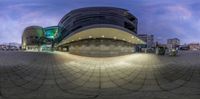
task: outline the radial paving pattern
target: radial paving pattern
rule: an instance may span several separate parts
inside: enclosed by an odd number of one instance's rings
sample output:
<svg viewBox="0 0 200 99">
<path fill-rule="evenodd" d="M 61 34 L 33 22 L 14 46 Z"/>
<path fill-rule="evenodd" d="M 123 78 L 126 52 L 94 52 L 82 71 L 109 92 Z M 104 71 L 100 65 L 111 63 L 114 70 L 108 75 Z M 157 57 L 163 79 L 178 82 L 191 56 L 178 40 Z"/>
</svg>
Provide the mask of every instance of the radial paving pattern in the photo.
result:
<svg viewBox="0 0 200 99">
<path fill-rule="evenodd" d="M 18 52 L 0 52 L 0 99 L 70 99 L 95 99 L 143 99 L 200 99 L 200 61 L 199 63 L 200 56 L 200 52 L 182 52 L 179 57 L 158 56 L 151 54 L 136 54 L 124 56 L 108 58 L 93 58 L 77 56 L 59 52 L 51 53 Z"/>
</svg>

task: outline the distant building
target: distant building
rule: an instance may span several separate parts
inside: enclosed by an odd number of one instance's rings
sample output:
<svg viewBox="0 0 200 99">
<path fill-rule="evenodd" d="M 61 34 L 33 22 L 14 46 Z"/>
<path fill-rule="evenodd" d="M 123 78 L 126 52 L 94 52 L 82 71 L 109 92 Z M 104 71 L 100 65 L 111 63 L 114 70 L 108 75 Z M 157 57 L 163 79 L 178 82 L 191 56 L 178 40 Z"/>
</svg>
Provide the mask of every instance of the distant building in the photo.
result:
<svg viewBox="0 0 200 99">
<path fill-rule="evenodd" d="M 7 50 L 7 45 L 4 44 L 0 44 L 0 51 L 3 50 Z"/>
<path fill-rule="evenodd" d="M 200 44 L 198 43 L 190 43 L 189 46 L 190 50 L 200 50 Z"/>
<path fill-rule="evenodd" d="M 155 47 L 154 39 L 154 35 L 142 34 L 138 34 L 139 39 L 140 38 L 145 42 L 146 42 L 145 46 L 146 48 L 150 48 Z"/>
<path fill-rule="evenodd" d="M 21 45 L 21 44 L 13 42 L 12 43 L 8 43 L 9 46 L 14 46 L 20 49 Z"/>
<path fill-rule="evenodd" d="M 177 48 L 180 46 L 180 40 L 177 38 L 171 38 L 173 39 L 168 39 L 167 41 L 167 45 L 168 49 L 172 49 Z"/>
<path fill-rule="evenodd" d="M 173 39 L 168 39 L 167 42 L 167 44 L 176 45 L 174 46 L 179 46 L 180 44 L 180 40 L 177 38 L 171 38 Z"/>
<path fill-rule="evenodd" d="M 3 50 L 20 50 L 21 49 L 21 45 L 17 43 L 7 43 L 3 44 L 0 44 L 0 51 Z"/>
<path fill-rule="evenodd" d="M 185 45 L 180 45 L 179 48 L 181 50 L 189 50 L 190 49 L 188 44 L 183 44 Z"/>
</svg>

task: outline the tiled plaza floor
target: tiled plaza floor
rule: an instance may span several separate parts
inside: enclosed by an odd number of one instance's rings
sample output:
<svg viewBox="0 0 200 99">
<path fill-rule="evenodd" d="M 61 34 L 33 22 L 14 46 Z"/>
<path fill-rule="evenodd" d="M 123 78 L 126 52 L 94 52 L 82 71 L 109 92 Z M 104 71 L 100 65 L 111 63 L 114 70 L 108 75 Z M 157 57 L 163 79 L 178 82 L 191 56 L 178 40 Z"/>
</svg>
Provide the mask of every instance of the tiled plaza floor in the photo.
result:
<svg viewBox="0 0 200 99">
<path fill-rule="evenodd" d="M 47 53 L 25 52 L 0 52 L 0 99 L 200 99 L 200 52 L 181 52 L 179 56 L 175 57 L 163 56 L 159 56 L 152 54 L 145 54 L 137 53 L 135 54 L 117 57 L 101 58 L 82 57 L 62 52 Z"/>
</svg>

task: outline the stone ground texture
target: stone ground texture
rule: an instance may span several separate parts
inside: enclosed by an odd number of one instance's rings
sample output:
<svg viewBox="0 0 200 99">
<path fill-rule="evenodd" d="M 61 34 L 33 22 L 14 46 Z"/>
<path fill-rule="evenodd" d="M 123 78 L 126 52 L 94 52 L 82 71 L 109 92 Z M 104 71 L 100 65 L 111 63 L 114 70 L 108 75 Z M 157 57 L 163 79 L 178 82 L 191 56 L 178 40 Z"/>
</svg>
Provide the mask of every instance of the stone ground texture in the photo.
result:
<svg viewBox="0 0 200 99">
<path fill-rule="evenodd" d="M 180 52 L 179 56 L 175 57 L 165 56 L 159 56 L 152 54 L 137 53 L 130 55 L 116 57 L 100 58 L 84 57 L 70 54 L 62 52 L 46 53 L 42 52 L 39 53 L 35 52 L 0 52 L 0 99 L 200 99 L 200 52 L 189 51 L 187 52 Z"/>
</svg>

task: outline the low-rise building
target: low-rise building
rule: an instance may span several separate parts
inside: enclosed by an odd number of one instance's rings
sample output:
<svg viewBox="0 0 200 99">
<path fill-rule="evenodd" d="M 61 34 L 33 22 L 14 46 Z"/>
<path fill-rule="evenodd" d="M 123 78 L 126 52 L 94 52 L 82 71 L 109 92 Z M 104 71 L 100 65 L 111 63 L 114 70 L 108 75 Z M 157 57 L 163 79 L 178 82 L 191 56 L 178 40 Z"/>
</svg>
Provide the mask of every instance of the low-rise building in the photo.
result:
<svg viewBox="0 0 200 99">
<path fill-rule="evenodd" d="M 190 43 L 189 46 L 190 50 L 200 50 L 200 43 Z"/>
<path fill-rule="evenodd" d="M 154 39 L 154 35 L 144 34 L 138 34 L 139 39 L 140 38 L 145 42 L 146 42 L 145 46 L 146 48 L 150 48 L 155 47 Z"/>
<path fill-rule="evenodd" d="M 180 46 L 180 40 L 177 38 L 171 38 L 173 39 L 168 39 L 167 42 L 167 44 L 175 45 L 176 46 Z"/>
<path fill-rule="evenodd" d="M 6 43 L 4 44 L 0 44 L 0 51 L 7 51 L 12 50 L 10 51 L 15 50 L 20 50 L 21 49 L 21 45 L 17 43 Z"/>
<path fill-rule="evenodd" d="M 167 39 L 167 45 L 168 49 L 174 49 L 175 47 L 175 49 L 179 47 L 180 45 L 180 40 L 177 38 L 173 38 L 171 39 Z"/>
</svg>

